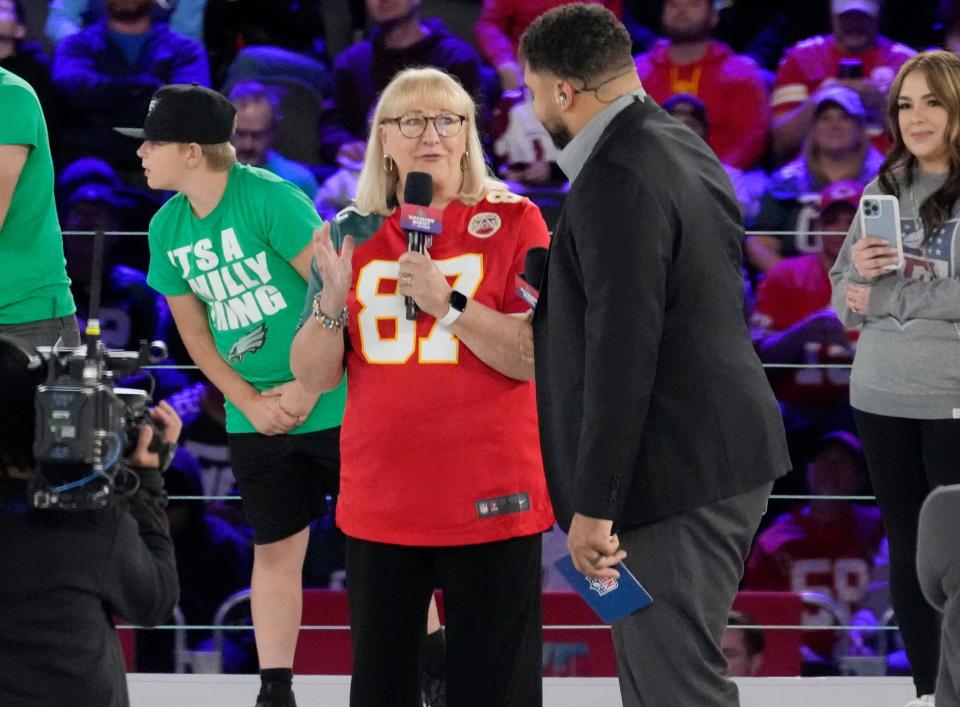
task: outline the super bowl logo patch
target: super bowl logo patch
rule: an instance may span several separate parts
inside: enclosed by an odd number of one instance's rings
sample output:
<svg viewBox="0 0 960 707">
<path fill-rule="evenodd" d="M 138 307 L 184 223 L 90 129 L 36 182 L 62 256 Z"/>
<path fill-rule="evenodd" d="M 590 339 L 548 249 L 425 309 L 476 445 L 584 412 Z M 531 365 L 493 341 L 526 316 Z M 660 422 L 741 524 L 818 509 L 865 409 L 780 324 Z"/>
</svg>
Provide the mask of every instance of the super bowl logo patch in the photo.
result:
<svg viewBox="0 0 960 707">
<path fill-rule="evenodd" d="M 611 592 L 615 591 L 618 587 L 618 581 L 614 578 L 585 578 L 588 583 L 590 590 L 597 592 L 598 595 L 602 597 Z"/>
<path fill-rule="evenodd" d="M 468 233 L 473 236 L 479 238 L 488 238 L 492 236 L 501 228 L 502 222 L 498 214 L 490 212 L 482 212 L 473 216 L 468 226 Z"/>
</svg>

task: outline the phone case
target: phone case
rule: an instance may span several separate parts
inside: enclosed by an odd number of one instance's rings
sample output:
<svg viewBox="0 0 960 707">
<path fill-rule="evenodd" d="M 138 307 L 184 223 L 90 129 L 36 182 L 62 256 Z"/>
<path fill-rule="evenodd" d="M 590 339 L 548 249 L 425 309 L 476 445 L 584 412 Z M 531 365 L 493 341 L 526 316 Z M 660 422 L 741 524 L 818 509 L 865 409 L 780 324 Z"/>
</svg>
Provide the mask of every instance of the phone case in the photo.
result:
<svg viewBox="0 0 960 707">
<path fill-rule="evenodd" d="M 904 261 L 899 207 L 899 203 L 896 197 L 892 195 L 866 195 L 861 198 L 859 213 L 861 232 L 864 236 L 879 237 L 885 239 L 893 246 L 897 248 L 898 256 L 897 269 L 901 268 Z"/>
</svg>

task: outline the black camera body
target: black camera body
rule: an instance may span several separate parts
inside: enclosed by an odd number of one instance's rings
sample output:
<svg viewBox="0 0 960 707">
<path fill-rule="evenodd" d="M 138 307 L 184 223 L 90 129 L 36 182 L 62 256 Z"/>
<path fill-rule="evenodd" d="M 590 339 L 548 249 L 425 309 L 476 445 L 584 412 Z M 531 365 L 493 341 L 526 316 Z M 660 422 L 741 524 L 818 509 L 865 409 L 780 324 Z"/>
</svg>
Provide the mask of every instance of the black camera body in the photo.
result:
<svg viewBox="0 0 960 707">
<path fill-rule="evenodd" d="M 35 399 L 35 430 L 33 451 L 37 470 L 29 484 L 29 503 L 33 508 L 71 510 L 89 510 L 105 507 L 117 493 L 122 468 L 121 459 L 133 451 L 143 425 L 149 425 L 155 429 L 150 451 L 161 451 L 161 431 L 157 429 L 147 410 L 150 397 L 145 391 L 114 387 L 115 380 L 134 374 L 145 364 L 154 360 L 147 342 L 141 342 L 139 352 L 107 351 L 98 340 L 75 349 L 40 349 L 39 353 L 47 362 L 47 381 L 37 387 Z"/>
</svg>

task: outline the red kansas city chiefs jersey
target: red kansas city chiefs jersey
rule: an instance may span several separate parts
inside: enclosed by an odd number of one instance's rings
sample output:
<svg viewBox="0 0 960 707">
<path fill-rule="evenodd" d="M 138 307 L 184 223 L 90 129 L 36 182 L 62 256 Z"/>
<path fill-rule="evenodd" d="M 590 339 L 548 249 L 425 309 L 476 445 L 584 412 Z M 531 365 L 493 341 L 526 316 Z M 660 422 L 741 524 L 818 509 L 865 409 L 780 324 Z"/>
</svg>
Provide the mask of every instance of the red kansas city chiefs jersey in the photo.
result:
<svg viewBox="0 0 960 707">
<path fill-rule="evenodd" d="M 347 399 L 341 435 L 341 494 L 337 510 L 338 525 L 350 536 L 371 541 L 404 545 L 443 546 L 490 542 L 543 531 L 554 522 L 541 461 L 533 383 L 510 379 L 481 362 L 450 330 L 422 311 L 416 323 L 406 320 L 403 297 L 398 294 L 398 259 L 407 249 L 407 238 L 400 226 L 398 209 L 389 218 L 347 210 L 337 216 L 330 231 L 338 248 L 344 236 L 352 234 L 358 243 L 353 258 L 353 286 L 348 296 Z M 428 253 L 455 289 L 477 302 L 501 312 L 521 314 L 529 309 L 517 295 L 515 282 L 529 247 L 548 245 L 548 231 L 538 208 L 527 199 L 505 191 L 494 191 L 473 207 L 454 201 L 444 209 L 442 233 L 434 237 Z"/>
</svg>

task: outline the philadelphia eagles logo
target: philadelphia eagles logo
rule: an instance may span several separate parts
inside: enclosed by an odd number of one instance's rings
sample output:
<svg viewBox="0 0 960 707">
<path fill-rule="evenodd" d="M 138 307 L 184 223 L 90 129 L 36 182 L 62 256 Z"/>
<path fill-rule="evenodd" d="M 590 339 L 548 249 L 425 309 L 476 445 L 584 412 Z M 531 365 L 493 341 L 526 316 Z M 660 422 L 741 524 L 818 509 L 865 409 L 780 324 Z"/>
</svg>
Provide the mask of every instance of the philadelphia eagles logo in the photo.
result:
<svg viewBox="0 0 960 707">
<path fill-rule="evenodd" d="M 265 342 L 267 333 L 266 325 L 262 323 L 239 338 L 232 346 L 228 354 L 228 360 L 237 363 L 241 362 L 244 356 L 249 353 L 254 353 L 262 348 Z"/>
</svg>

